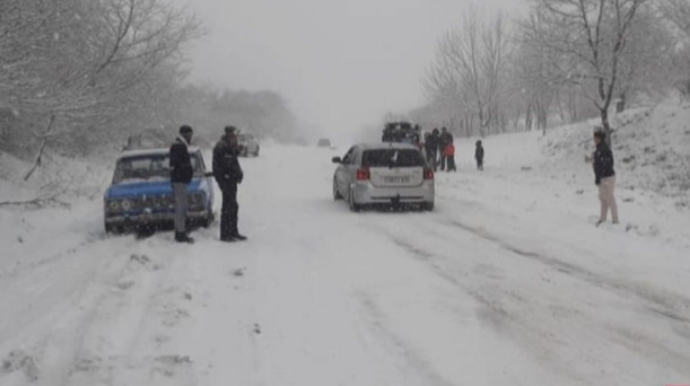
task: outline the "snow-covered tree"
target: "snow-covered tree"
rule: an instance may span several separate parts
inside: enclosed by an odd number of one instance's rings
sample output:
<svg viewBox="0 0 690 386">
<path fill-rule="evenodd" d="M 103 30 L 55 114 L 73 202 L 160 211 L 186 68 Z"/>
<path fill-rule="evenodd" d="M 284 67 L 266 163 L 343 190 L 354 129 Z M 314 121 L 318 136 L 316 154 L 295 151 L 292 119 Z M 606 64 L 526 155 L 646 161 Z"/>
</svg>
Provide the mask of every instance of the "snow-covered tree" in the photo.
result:
<svg viewBox="0 0 690 386">
<path fill-rule="evenodd" d="M 476 117 L 481 135 L 488 135 L 493 128 L 499 128 L 502 124 L 502 98 L 505 94 L 504 86 L 507 73 L 509 50 L 509 42 L 507 36 L 507 25 L 504 19 L 500 16 L 489 22 L 482 21 L 476 12 L 471 12 L 465 16 L 463 27 L 445 34 L 439 43 L 435 60 L 429 72 L 426 83 L 427 90 L 432 102 L 439 105 L 454 106 L 455 116 L 460 115 Z M 467 119 L 469 125 L 473 120 Z"/>
<path fill-rule="evenodd" d="M 0 0 L 0 111 L 12 112 L 10 118 L 0 122 L 5 141 L 4 149 L 21 150 L 44 149 L 46 145 L 87 151 L 98 145 L 127 136 L 130 132 L 154 124 L 165 123 L 164 107 L 174 99 L 170 96 L 182 77 L 182 49 L 185 44 L 199 35 L 200 27 L 193 17 L 161 0 L 64 0 L 58 1 L 26 0 Z"/>
<path fill-rule="evenodd" d="M 625 59 L 631 52 L 635 26 L 649 1 L 645 0 L 533 0 L 535 10 L 540 16 L 539 23 L 532 23 L 527 35 L 529 39 L 568 59 L 569 64 L 564 75 L 568 82 L 574 82 L 580 86 L 582 94 L 594 104 L 599 112 L 604 131 L 609 135 L 612 131 L 609 115 L 609 110 L 621 91 L 621 83 L 625 77 Z"/>
</svg>

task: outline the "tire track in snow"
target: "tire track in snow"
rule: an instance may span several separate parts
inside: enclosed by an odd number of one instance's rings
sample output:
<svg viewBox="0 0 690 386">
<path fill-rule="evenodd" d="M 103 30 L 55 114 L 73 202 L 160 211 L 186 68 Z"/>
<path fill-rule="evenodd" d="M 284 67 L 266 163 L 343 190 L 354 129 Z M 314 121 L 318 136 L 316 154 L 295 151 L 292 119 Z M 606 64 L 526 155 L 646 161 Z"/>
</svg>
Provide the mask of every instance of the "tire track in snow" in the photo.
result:
<svg viewBox="0 0 690 386">
<path fill-rule="evenodd" d="M 155 337 L 147 335 L 146 321 L 151 319 L 153 324 L 162 322 L 156 306 L 159 302 L 160 290 L 169 279 L 173 271 L 172 267 L 180 258 L 173 258 L 165 264 L 157 263 L 155 258 L 148 257 L 146 253 L 131 255 L 121 272 L 110 280 L 93 282 L 100 294 L 94 300 L 84 300 L 83 311 L 63 323 L 62 330 L 51 331 L 45 338 L 48 350 L 59 354 L 62 360 L 51 363 L 53 376 L 49 385 L 82 386 L 126 384 L 134 379 L 134 384 L 179 384 L 194 385 L 193 374 L 189 371 L 192 380 L 186 382 L 173 382 L 173 378 L 167 377 L 161 382 L 156 382 L 156 376 L 169 374 L 180 368 L 187 369 L 192 368 L 189 357 L 151 353 L 147 356 L 141 356 L 140 349 L 149 343 L 147 339 L 153 341 Z M 138 249 L 147 250 L 147 244 Z"/>
<path fill-rule="evenodd" d="M 40 315 L 32 315 L 37 321 L 30 323 L 38 325 L 28 327 L 32 337 L 24 337 L 21 343 L 26 349 L 38 368 L 40 374 L 36 376 L 36 384 L 60 385 L 65 384 L 69 368 L 74 361 L 76 347 L 80 346 L 83 341 L 85 329 L 95 317 L 92 305 L 98 303 L 105 295 L 108 289 L 103 287 L 103 282 L 114 282 L 124 274 L 126 264 L 120 264 L 117 256 L 109 256 L 108 260 L 96 265 L 97 269 L 89 271 L 94 274 L 86 280 L 65 288 L 60 287 L 61 281 L 75 280 L 75 278 L 59 277 L 63 272 L 58 269 L 53 289 L 57 295 L 64 296 L 60 301 L 49 305 Z M 24 319 L 16 315 L 18 322 Z M 29 299 L 30 303 L 35 300 Z"/>
<path fill-rule="evenodd" d="M 164 266 L 157 264 L 145 254 L 131 254 L 122 275 L 112 282 L 106 283 L 103 294 L 98 301 L 92 304 L 88 319 L 82 322 L 80 338 L 72 356 L 72 363 L 65 370 L 67 374 L 62 384 L 66 386 L 111 385 L 117 384 L 120 376 L 125 372 L 134 371 L 140 368 L 141 364 L 128 361 L 128 354 L 136 343 L 146 312 L 146 305 L 157 279 L 160 280 L 160 271 L 164 271 Z"/>
<path fill-rule="evenodd" d="M 93 232 L 94 233 L 89 233 L 87 238 L 62 249 L 56 252 L 52 252 L 48 256 L 41 258 L 37 261 L 32 261 L 28 264 L 24 265 L 16 264 L 14 267 L 5 269 L 0 272 L 0 280 L 5 280 L 25 274 L 32 270 L 43 267 L 61 260 L 66 257 L 73 257 L 81 255 L 82 250 L 91 247 L 108 239 L 104 234 Z"/>
<path fill-rule="evenodd" d="M 645 308 L 649 311 L 672 322 L 680 323 L 684 325 L 679 335 L 686 340 L 690 334 L 690 298 L 680 294 L 653 288 L 642 283 L 615 279 L 602 274 L 553 256 L 521 247 L 502 238 L 480 227 L 469 224 L 446 215 L 439 215 L 442 224 L 460 229 L 497 245 L 503 249 L 525 259 L 533 260 L 550 267 L 560 272 L 577 278 L 603 289 L 608 289 L 625 296 L 634 296 L 646 302 Z M 443 195 L 444 199 L 451 200 L 455 203 L 468 207 L 480 206 L 490 211 L 488 207 L 480 202 L 470 201 L 449 195 Z M 580 250 L 581 254 L 586 254 L 590 251 Z"/>
<path fill-rule="evenodd" d="M 446 281 L 469 294 L 485 308 L 478 316 L 498 330 L 502 331 L 532 352 L 548 352 L 549 341 L 555 344 L 563 344 L 553 332 L 538 330 L 528 316 L 520 316 L 501 307 L 495 298 L 485 296 L 487 289 L 477 290 L 463 283 L 457 272 L 449 271 L 449 267 L 456 265 L 449 257 L 414 245 L 409 241 L 392 234 L 389 229 L 380 228 L 376 231 L 387 235 L 392 241 L 418 260 L 425 263 L 435 273 Z M 667 315 L 665 309 L 675 306 L 668 299 L 676 294 L 667 294 L 663 291 L 649 292 L 639 288 L 633 283 L 617 281 L 578 266 L 535 252 L 515 246 L 480 228 L 475 228 L 455 220 L 444 220 L 439 223 L 450 228 L 459 228 L 492 244 L 516 256 L 545 265 L 559 273 L 591 284 L 595 284 L 597 288 L 608 289 L 613 293 L 626 299 L 632 298 L 639 299 L 646 303 L 645 309 L 673 323 L 672 331 L 686 341 L 690 336 L 690 330 L 686 317 L 679 317 L 676 310 Z M 650 338 L 634 339 L 633 337 L 643 337 L 642 333 L 608 323 L 599 327 L 608 333 L 609 340 L 616 343 L 646 358 L 650 358 L 664 367 L 671 367 L 681 374 L 688 374 L 687 363 L 690 363 L 690 355 L 657 342 Z M 582 374 L 575 373 L 567 363 L 559 363 L 555 357 L 543 355 L 543 360 L 552 364 L 557 371 L 568 374 L 575 380 L 583 380 Z M 448 241 L 438 231 L 425 224 L 420 227 L 426 235 Z M 585 361 L 595 364 L 599 361 L 582 351 Z M 574 314 L 581 318 L 583 322 L 590 323 L 579 311 L 573 310 Z M 677 301 L 683 306 L 687 300 L 680 295 Z M 530 339 L 524 339 L 523 333 L 530 333 L 534 336 Z M 536 348 L 534 342 L 540 342 Z"/>
<path fill-rule="evenodd" d="M 455 288 L 466 294 L 480 306 L 476 311 L 476 315 L 481 322 L 521 346 L 534 355 L 537 361 L 548 364 L 554 373 L 561 375 L 577 383 L 584 383 L 584 376 L 552 355 L 553 347 L 563 344 L 562 340 L 553 332 L 540 329 L 530 320 L 530 316 L 518 313 L 506 306 L 505 299 L 509 300 L 515 309 L 526 307 L 527 300 L 515 293 L 507 292 L 487 286 L 480 289 L 462 280 L 446 265 L 440 264 L 440 261 L 448 261 L 448 259 L 438 254 L 418 247 L 406 240 L 386 232 L 390 240 L 396 245 L 407 252 L 411 257 L 427 266 L 434 274 Z M 515 303 L 521 305 L 516 307 Z"/>
<path fill-rule="evenodd" d="M 404 363 L 399 370 L 406 373 L 410 378 L 410 384 L 420 384 L 432 386 L 453 386 L 453 383 L 433 370 L 433 366 L 418 349 L 414 348 L 412 344 L 391 331 L 387 326 L 387 315 L 381 310 L 372 297 L 364 293 L 360 293 L 356 298 L 362 313 L 366 319 L 366 328 L 370 329 L 376 338 L 383 341 L 385 348 L 393 353 Z"/>
<path fill-rule="evenodd" d="M 520 257 L 536 261 L 567 275 L 572 276 L 603 289 L 612 290 L 627 297 L 632 295 L 644 301 L 648 310 L 660 316 L 676 322 L 684 323 L 690 327 L 690 298 L 674 293 L 654 288 L 638 283 L 611 278 L 583 267 L 547 255 L 522 248 L 503 240 L 481 228 L 471 226 L 457 220 L 451 220 L 444 223 L 449 226 L 456 227 L 497 245 L 503 249 Z"/>
</svg>

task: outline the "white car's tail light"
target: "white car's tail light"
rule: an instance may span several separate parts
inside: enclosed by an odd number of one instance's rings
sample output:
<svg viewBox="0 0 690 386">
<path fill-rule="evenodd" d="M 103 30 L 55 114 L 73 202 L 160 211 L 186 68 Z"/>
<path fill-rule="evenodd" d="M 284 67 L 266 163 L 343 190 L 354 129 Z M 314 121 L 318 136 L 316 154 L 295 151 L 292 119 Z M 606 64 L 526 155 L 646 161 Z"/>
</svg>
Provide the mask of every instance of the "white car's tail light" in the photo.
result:
<svg viewBox="0 0 690 386">
<path fill-rule="evenodd" d="M 371 176 L 369 168 L 365 167 L 357 170 L 357 172 L 356 177 L 358 181 L 369 181 Z"/>
</svg>

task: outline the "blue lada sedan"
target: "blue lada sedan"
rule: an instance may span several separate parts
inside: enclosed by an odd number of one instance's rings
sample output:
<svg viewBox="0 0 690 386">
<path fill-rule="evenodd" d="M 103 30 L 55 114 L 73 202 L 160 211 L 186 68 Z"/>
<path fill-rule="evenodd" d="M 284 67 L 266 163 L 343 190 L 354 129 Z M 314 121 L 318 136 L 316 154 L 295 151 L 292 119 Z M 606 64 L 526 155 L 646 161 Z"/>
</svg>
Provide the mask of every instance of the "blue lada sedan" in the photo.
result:
<svg viewBox="0 0 690 386">
<path fill-rule="evenodd" d="M 112 182 L 104 196 L 104 216 L 106 233 L 120 233 L 127 230 L 159 228 L 169 226 L 173 223 L 175 209 L 170 178 L 169 157 L 169 149 L 125 151 L 118 158 Z M 197 148 L 190 148 L 189 151 L 194 170 L 194 176 L 189 188 L 189 209 L 188 216 L 189 226 L 199 226 L 208 227 L 214 221 L 213 206 L 213 182 L 211 173 L 207 172 L 201 151 Z"/>
</svg>

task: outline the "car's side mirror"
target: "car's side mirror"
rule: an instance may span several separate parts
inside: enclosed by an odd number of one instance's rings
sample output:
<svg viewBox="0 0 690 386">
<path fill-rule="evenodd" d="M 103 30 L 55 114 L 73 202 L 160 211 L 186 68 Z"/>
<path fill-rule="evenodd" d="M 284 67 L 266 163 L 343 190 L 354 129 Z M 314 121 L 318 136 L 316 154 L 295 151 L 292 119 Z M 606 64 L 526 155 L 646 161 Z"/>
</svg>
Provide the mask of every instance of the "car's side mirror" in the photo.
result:
<svg viewBox="0 0 690 386">
<path fill-rule="evenodd" d="M 331 159 L 334 164 L 342 164 L 343 161 L 342 160 L 340 157 L 335 157 Z"/>
</svg>

